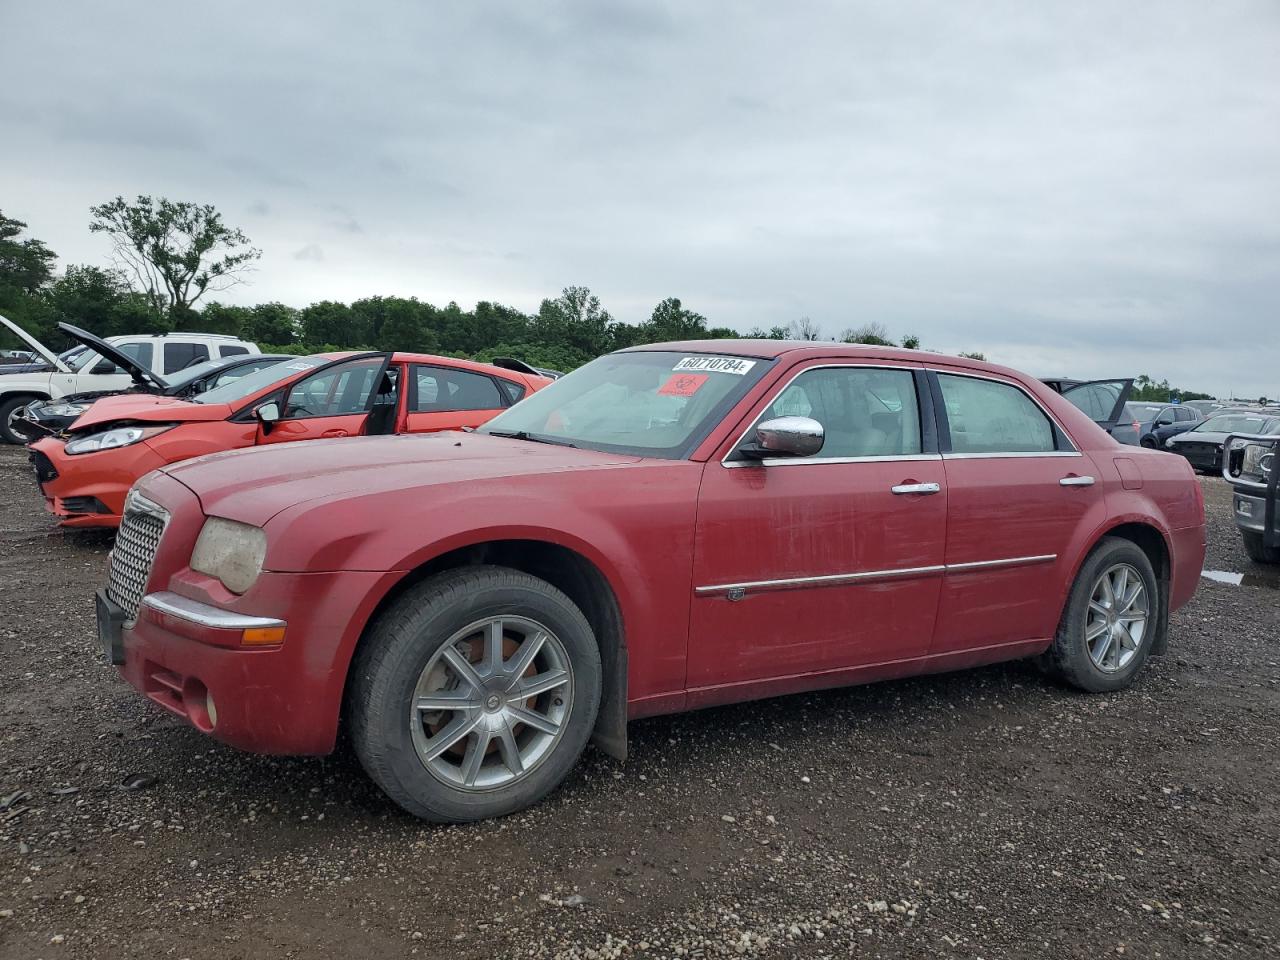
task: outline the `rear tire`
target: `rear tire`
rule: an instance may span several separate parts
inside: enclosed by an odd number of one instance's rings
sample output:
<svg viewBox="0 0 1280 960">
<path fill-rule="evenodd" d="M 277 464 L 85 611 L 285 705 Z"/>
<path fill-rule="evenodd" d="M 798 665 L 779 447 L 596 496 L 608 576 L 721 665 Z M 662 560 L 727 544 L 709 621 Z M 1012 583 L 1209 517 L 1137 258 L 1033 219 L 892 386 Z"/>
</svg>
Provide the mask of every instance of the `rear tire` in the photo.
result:
<svg viewBox="0 0 1280 960">
<path fill-rule="evenodd" d="M 1052 646 L 1044 658 L 1050 672 L 1071 685 L 1089 692 L 1112 692 L 1131 685 L 1156 642 L 1159 625 L 1165 622 L 1165 601 L 1149 558 L 1136 544 L 1123 538 L 1105 537 L 1087 557 L 1073 585 Z"/>
<path fill-rule="evenodd" d="M 592 732 L 600 701 L 601 663 L 597 641 L 585 617 L 567 596 L 545 581 L 509 568 L 483 566 L 447 571 L 408 589 L 373 625 L 353 663 L 348 702 L 352 745 L 368 775 L 401 807 L 417 817 L 438 822 L 465 822 L 506 815 L 533 805 L 559 786 L 575 765 Z"/>
<path fill-rule="evenodd" d="M 1266 547 L 1262 534 L 1254 531 L 1241 530 L 1242 539 L 1245 550 L 1251 560 L 1258 563 L 1269 564 L 1280 564 L 1280 549 Z"/>
<path fill-rule="evenodd" d="M 26 439 L 14 432 L 11 426 L 11 421 L 30 403 L 38 398 L 32 395 L 19 395 L 7 397 L 0 401 L 0 441 L 11 444 L 21 445 L 26 443 Z"/>
</svg>

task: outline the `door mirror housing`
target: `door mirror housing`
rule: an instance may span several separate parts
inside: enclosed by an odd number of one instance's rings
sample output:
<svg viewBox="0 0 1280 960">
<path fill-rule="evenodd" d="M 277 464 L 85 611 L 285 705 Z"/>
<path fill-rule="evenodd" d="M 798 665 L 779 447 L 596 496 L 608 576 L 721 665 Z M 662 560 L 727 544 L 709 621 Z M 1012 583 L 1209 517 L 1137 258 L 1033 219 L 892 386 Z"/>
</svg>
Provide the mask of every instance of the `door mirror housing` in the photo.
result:
<svg viewBox="0 0 1280 960">
<path fill-rule="evenodd" d="M 739 451 L 745 457 L 758 460 L 773 457 L 807 457 L 818 453 L 824 444 L 825 432 L 821 423 L 809 417 L 793 416 L 784 416 L 767 420 L 756 426 L 756 441 L 744 445 Z"/>
<path fill-rule="evenodd" d="M 278 403 L 274 401 L 270 401 L 261 405 L 255 409 L 254 414 L 263 427 L 264 433 L 269 433 L 276 422 L 280 421 L 280 408 Z"/>
</svg>

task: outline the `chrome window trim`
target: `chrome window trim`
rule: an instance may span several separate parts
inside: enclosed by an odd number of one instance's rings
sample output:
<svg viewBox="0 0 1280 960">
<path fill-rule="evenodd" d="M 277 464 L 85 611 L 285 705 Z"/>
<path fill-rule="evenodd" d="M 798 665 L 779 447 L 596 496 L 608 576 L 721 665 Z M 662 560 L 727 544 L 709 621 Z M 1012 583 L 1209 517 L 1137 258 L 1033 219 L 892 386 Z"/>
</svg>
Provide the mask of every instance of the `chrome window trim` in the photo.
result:
<svg viewBox="0 0 1280 960">
<path fill-rule="evenodd" d="M 992 452 L 970 453 L 947 453 L 941 455 L 942 459 L 949 460 L 989 459 L 1020 458 L 1079 458 L 1084 455 L 1079 451 L 1053 451 L 1043 452 L 1028 451 L 1024 452 Z"/>
<path fill-rule="evenodd" d="M 724 593 L 735 599 L 740 599 L 748 593 L 840 585 L 883 580 L 927 576 L 935 574 L 965 573 L 982 570 L 1034 565 L 1056 561 L 1058 555 L 1050 554 L 918 567 L 856 572 L 815 576 L 739 582 L 695 587 L 695 596 L 707 596 Z"/>
<path fill-rule="evenodd" d="M 144 596 L 141 606 L 202 626 L 215 629 L 236 630 L 285 627 L 285 621 L 279 619 L 239 614 L 181 596 L 172 592 L 164 591 Z"/>
<path fill-rule="evenodd" d="M 1020 456 L 1082 456 L 1073 436 L 1066 430 L 1056 416 L 1049 410 L 1019 382 L 997 376 L 975 371 L 926 367 L 926 371 L 938 376 L 944 375 L 983 380 L 1012 387 L 1016 389 L 1029 399 L 1072 446 L 1072 451 L 1012 452 L 948 453 L 943 455 L 945 458 L 968 459 Z M 952 439 L 950 435 L 950 417 L 948 413 L 948 439 Z"/>
<path fill-rule="evenodd" d="M 734 442 L 719 463 L 725 468 L 843 463 L 921 461 L 940 459 L 940 455 L 924 453 L 846 458 L 842 457 L 828 457 L 768 458 L 760 460 L 729 460 L 760 422 L 768 408 L 768 403 Z M 773 401 L 801 375 L 815 370 L 828 369 L 858 368 L 902 371 L 912 377 L 912 388 L 915 389 L 914 372 L 923 368 L 917 366 L 888 364 L 873 362 L 831 362 L 806 367 L 796 371 L 776 388 L 769 403 Z M 920 399 L 917 395 L 917 417 L 920 413 Z M 921 424 L 921 442 L 923 442 L 923 424 Z"/>
<path fill-rule="evenodd" d="M 938 461 L 944 458 L 942 454 L 891 455 L 859 457 L 808 457 L 768 458 L 757 460 L 722 461 L 722 465 L 727 468 L 751 467 L 764 466 L 775 467 L 820 464 L 842 464 L 888 462 L 919 462 Z M 733 445 L 735 450 L 741 444 L 742 439 Z"/>
</svg>

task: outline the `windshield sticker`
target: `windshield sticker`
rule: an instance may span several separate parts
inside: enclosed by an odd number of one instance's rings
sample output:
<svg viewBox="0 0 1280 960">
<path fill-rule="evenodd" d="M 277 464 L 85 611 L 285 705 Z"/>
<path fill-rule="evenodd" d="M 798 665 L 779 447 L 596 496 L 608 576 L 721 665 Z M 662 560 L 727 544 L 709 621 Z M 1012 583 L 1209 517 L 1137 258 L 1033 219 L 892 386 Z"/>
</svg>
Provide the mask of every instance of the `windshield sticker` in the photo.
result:
<svg viewBox="0 0 1280 960">
<path fill-rule="evenodd" d="M 696 393 L 709 378 L 709 374 L 681 374 L 677 373 L 671 375 L 657 392 L 660 396 L 689 397 Z"/>
<path fill-rule="evenodd" d="M 727 373 L 737 375 L 745 375 L 754 367 L 755 361 L 732 357 L 695 356 L 682 358 L 672 369 L 677 372 L 708 372 Z"/>
<path fill-rule="evenodd" d="M 285 364 L 284 369 L 297 370 L 308 370 L 313 368 L 319 364 L 303 362 L 295 362 L 297 361 Z"/>
</svg>

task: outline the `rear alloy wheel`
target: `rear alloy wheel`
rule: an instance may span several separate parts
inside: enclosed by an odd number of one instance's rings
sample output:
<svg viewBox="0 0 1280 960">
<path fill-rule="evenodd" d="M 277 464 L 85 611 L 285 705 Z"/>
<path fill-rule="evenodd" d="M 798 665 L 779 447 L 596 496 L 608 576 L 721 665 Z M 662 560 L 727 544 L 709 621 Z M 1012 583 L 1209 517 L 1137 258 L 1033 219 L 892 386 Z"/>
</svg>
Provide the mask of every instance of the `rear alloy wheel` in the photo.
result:
<svg viewBox="0 0 1280 960">
<path fill-rule="evenodd" d="M 1135 543 L 1121 538 L 1105 538 L 1085 560 L 1072 589 L 1053 644 L 1046 656 L 1050 670 L 1075 687 L 1092 692 L 1121 690 L 1132 682 L 1149 655 L 1162 619 L 1165 602 L 1149 558 Z"/>
<path fill-rule="evenodd" d="M 440 822 L 462 822 L 509 814 L 536 803 L 562 782 L 575 764 L 593 729 L 600 697 L 601 669 L 597 640 L 579 609 L 558 588 L 525 573 L 500 567 L 483 566 L 445 572 L 409 589 L 372 626 L 353 662 L 348 704 L 353 746 L 367 772 L 391 798 L 413 815 Z"/>
</svg>

